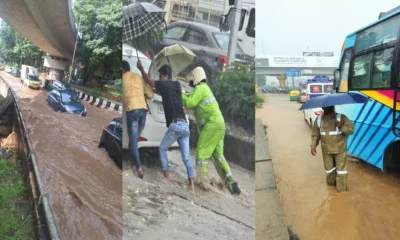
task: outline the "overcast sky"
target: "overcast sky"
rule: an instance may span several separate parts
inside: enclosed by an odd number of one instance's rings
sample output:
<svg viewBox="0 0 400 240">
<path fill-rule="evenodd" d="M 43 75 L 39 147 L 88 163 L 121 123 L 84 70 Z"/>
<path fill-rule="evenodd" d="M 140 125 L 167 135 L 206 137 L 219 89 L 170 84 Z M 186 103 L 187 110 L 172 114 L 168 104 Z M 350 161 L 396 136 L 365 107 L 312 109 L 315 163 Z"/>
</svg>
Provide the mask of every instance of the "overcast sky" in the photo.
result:
<svg viewBox="0 0 400 240">
<path fill-rule="evenodd" d="M 314 52 L 334 52 L 336 57 L 340 54 L 341 47 L 346 35 L 378 19 L 380 12 L 384 12 L 392 9 L 400 5 L 400 0 L 267 0 L 256 0 L 256 53 L 258 56 L 265 55 L 299 56 L 306 50 Z"/>
</svg>

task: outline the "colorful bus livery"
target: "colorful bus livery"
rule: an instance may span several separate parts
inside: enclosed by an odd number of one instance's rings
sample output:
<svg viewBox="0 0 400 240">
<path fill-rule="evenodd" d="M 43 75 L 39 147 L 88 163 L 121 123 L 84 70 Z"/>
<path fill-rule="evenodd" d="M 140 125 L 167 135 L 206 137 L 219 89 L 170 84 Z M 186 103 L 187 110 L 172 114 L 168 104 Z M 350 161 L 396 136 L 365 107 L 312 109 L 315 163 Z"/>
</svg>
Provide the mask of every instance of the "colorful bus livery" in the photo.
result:
<svg viewBox="0 0 400 240">
<path fill-rule="evenodd" d="M 336 106 L 336 111 L 344 114 L 355 122 L 355 133 L 348 138 L 348 152 L 353 155 L 385 171 L 391 169 L 400 169 L 400 103 L 400 80 L 399 76 L 400 66 L 400 9 L 398 8 L 385 14 L 377 21 L 347 36 L 342 48 L 342 52 L 339 67 L 334 73 L 334 87 L 337 92 L 357 92 L 371 98 L 368 103 Z"/>
</svg>

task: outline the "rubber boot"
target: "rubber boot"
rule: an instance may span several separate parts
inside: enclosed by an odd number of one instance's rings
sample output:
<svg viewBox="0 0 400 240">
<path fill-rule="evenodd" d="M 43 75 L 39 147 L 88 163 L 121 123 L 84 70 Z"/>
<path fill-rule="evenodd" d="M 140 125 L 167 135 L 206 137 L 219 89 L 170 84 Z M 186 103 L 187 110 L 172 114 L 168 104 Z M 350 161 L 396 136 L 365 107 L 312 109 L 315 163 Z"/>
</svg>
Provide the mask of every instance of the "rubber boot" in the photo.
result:
<svg viewBox="0 0 400 240">
<path fill-rule="evenodd" d="M 241 191 L 239 188 L 238 184 L 239 183 L 235 182 L 231 184 L 231 186 L 230 190 L 232 195 L 240 195 Z"/>
</svg>

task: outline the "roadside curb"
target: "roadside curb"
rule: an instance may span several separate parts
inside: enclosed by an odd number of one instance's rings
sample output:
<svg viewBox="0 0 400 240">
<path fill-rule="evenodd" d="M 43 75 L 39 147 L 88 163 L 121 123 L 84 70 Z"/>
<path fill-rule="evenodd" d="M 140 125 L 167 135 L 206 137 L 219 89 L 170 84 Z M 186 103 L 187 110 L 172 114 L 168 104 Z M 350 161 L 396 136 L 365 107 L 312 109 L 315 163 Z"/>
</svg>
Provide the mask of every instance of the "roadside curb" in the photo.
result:
<svg viewBox="0 0 400 240">
<path fill-rule="evenodd" d="M 110 100 L 98 97 L 93 96 L 86 93 L 80 90 L 78 90 L 74 88 L 74 90 L 78 92 L 79 93 L 79 97 L 80 99 L 90 103 L 90 105 L 92 105 L 99 108 L 103 108 L 111 110 L 116 111 L 122 112 L 122 104 L 120 103 L 114 102 Z"/>
<path fill-rule="evenodd" d="M 290 240 L 288 229 L 285 221 L 281 204 L 275 180 L 275 177 L 272 163 L 272 159 L 269 151 L 268 142 L 266 137 L 261 119 L 256 118 L 255 126 L 256 138 L 256 150 L 255 167 L 256 171 L 255 178 L 255 187 L 256 195 L 255 193 L 256 205 L 256 239 L 259 240 L 265 239 L 274 240 Z"/>
</svg>

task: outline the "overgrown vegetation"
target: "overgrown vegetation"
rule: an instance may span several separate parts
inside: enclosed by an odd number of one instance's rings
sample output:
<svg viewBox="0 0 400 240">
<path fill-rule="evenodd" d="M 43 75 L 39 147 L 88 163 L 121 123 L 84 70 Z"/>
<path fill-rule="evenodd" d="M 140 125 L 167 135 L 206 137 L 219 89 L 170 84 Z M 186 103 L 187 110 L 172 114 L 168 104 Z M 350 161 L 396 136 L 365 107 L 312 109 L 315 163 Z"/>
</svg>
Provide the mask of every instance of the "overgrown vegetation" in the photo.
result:
<svg viewBox="0 0 400 240">
<path fill-rule="evenodd" d="M 259 95 L 254 96 L 256 97 L 256 106 L 257 108 L 261 108 L 263 104 L 264 101 L 263 98 Z"/>
<path fill-rule="evenodd" d="M 21 240 L 32 239 L 32 226 L 33 222 L 30 215 L 16 207 L 16 202 L 24 200 L 25 192 L 25 187 L 21 176 L 18 171 L 18 165 L 1 160 L 0 161 L 0 239 L 6 239 Z"/>
<path fill-rule="evenodd" d="M 45 52 L 44 52 L 24 38 L 11 27 L 9 25 L 5 25 L 4 27 L 0 29 L 0 56 L 7 64 L 13 67 L 20 68 L 22 64 L 32 65 L 40 68 L 42 65 L 43 60 L 43 56 L 45 56 Z"/>
<path fill-rule="evenodd" d="M 242 126 L 247 131 L 254 134 L 255 102 L 254 80 L 255 72 L 253 71 L 248 71 L 245 67 L 240 69 L 227 69 L 218 80 L 212 82 L 211 87 L 227 122 L 233 123 L 238 126 Z"/>
<path fill-rule="evenodd" d="M 99 81 L 103 79 L 117 79 L 121 77 L 122 73 L 121 64 L 122 66 L 122 46 L 121 42 L 122 30 L 122 19 L 121 2 L 116 0 L 76 0 L 74 6 L 73 12 L 76 20 L 81 22 L 79 30 L 83 36 L 79 42 L 79 51 L 77 56 L 80 62 L 85 66 L 82 77 L 84 85 L 88 80 L 95 79 Z"/>
</svg>

